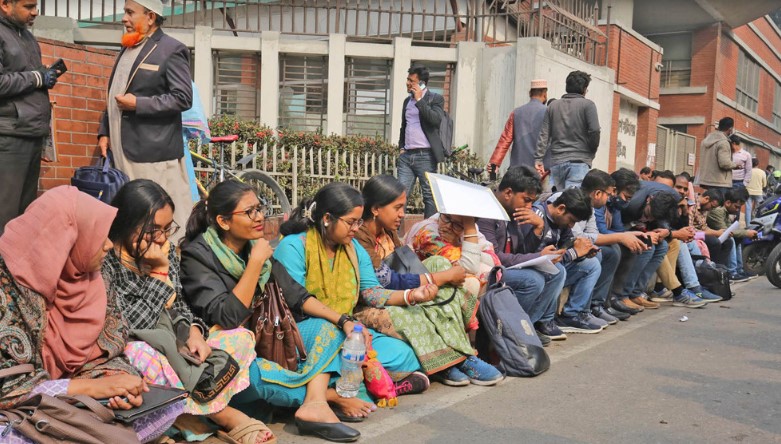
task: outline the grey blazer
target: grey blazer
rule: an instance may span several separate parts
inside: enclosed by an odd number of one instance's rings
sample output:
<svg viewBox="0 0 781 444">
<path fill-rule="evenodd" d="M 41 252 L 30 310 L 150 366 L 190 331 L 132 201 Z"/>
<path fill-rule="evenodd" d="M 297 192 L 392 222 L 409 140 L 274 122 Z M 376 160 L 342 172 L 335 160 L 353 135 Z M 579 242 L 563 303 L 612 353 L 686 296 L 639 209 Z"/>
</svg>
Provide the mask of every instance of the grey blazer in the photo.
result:
<svg viewBox="0 0 781 444">
<path fill-rule="evenodd" d="M 137 109 L 133 111 L 123 111 L 121 127 L 122 147 L 126 157 L 136 163 L 150 163 L 178 159 L 183 156 L 183 146 L 181 113 L 192 107 L 192 89 L 190 67 L 190 54 L 185 45 L 158 29 L 149 39 L 132 66 L 130 79 L 125 92 L 133 94 L 137 97 Z M 108 114 L 104 110 L 99 130 L 99 136 L 110 136 Z M 113 81 L 116 64 L 123 53 L 124 48 L 117 59 L 109 81 L 109 89 Z"/>
<path fill-rule="evenodd" d="M 420 101 L 415 103 L 420 113 L 421 126 L 424 133 L 431 146 L 432 153 L 437 163 L 445 160 L 445 150 L 439 134 L 440 123 L 444 115 L 444 98 L 440 95 L 428 90 Z M 400 131 L 399 148 L 403 149 L 405 145 L 406 117 L 406 107 L 411 97 L 407 97 L 403 104 L 402 115 L 402 123 Z"/>
</svg>

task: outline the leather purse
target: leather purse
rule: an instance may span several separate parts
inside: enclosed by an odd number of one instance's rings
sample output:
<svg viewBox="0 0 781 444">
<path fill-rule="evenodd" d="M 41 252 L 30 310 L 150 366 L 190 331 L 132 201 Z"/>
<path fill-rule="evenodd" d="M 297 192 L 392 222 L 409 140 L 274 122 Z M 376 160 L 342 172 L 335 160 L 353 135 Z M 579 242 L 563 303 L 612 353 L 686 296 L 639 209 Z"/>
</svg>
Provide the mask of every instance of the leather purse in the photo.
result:
<svg viewBox="0 0 781 444">
<path fill-rule="evenodd" d="M 14 429 L 34 442 L 44 444 L 78 443 L 93 444 L 115 443 L 120 444 L 138 444 L 139 440 L 132 426 L 118 423 L 113 412 L 99 403 L 94 399 L 83 395 L 69 396 L 60 395 L 55 397 L 44 394 L 35 394 L 11 408 L 0 411 L 0 441 L 5 442 L 5 437 Z M 27 364 L 6 369 L 3 377 L 18 373 L 29 372 Z"/>
<path fill-rule="evenodd" d="M 398 247 L 383 260 L 394 271 L 401 274 L 419 274 L 419 275 L 428 273 L 428 270 L 415 253 L 409 246 L 403 245 Z"/>
<path fill-rule="evenodd" d="M 260 357 L 274 362 L 291 371 L 297 371 L 299 362 L 307 359 L 306 352 L 300 332 L 278 284 L 272 280 L 266 284 L 264 294 L 256 305 L 252 316 L 251 325 L 256 335 L 256 352 Z"/>
</svg>

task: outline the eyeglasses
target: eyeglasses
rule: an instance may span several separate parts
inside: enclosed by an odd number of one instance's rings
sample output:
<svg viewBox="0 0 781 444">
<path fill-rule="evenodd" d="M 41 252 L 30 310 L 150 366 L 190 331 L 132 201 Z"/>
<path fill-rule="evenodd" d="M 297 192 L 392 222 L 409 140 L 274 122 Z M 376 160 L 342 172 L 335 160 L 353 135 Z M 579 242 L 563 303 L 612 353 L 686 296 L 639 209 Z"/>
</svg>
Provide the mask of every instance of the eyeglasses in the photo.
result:
<svg viewBox="0 0 781 444">
<path fill-rule="evenodd" d="M 159 228 L 149 231 L 146 233 L 150 238 L 153 241 L 160 239 L 161 236 L 165 236 L 166 240 L 172 236 L 177 233 L 180 227 L 176 222 L 172 222 L 172 224 L 167 228 L 163 229 Z"/>
<path fill-rule="evenodd" d="M 265 216 L 265 207 L 261 204 L 243 210 L 230 213 L 228 214 L 233 215 L 245 214 L 248 218 L 252 220 L 256 220 L 261 215 Z"/>
<path fill-rule="evenodd" d="M 357 230 L 364 224 L 364 220 L 362 219 L 358 219 L 352 222 L 349 221 L 341 217 L 337 219 L 348 225 L 349 229 L 352 230 Z"/>
<path fill-rule="evenodd" d="M 439 218 L 443 221 L 442 222 L 450 226 L 454 231 L 459 231 L 457 232 L 463 231 L 465 227 L 462 223 L 454 221 L 450 216 L 446 214 L 442 214 Z"/>
</svg>

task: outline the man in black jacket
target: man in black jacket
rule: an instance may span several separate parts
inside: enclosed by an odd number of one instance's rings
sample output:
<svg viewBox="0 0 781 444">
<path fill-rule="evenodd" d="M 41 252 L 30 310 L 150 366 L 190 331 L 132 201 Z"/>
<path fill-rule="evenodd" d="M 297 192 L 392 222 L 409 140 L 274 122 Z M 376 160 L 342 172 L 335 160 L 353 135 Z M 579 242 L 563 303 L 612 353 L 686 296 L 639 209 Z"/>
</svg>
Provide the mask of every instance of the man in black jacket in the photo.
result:
<svg viewBox="0 0 781 444">
<path fill-rule="evenodd" d="M 37 0 L 0 0 L 0 235 L 8 221 L 21 214 L 37 195 L 41 156 L 45 138 L 49 134 L 51 113 L 48 90 L 56 84 L 58 72 L 44 66 L 41 61 L 41 52 L 38 44 L 28 28 L 38 15 Z"/>
<path fill-rule="evenodd" d="M 399 146 L 401 150 L 397 163 L 398 179 L 407 189 L 407 195 L 410 195 L 416 180 L 420 181 L 425 209 L 424 214 L 427 219 L 437 212 L 430 186 L 425 176 L 426 172 L 436 172 L 437 163 L 445 160 L 445 150 L 439 134 L 440 123 L 444 117 L 444 98 L 428 89 L 429 71 L 425 66 L 416 65 L 409 69 L 406 84 L 409 95 L 403 104 L 402 123 L 400 133 Z"/>
<path fill-rule="evenodd" d="M 153 180 L 162 186 L 172 198 L 176 208 L 174 218 L 176 224 L 184 227 L 193 205 L 183 153 L 181 113 L 192 106 L 192 90 L 189 51 L 182 43 L 163 33 L 160 27 L 164 20 L 161 0 L 126 0 L 122 22 L 126 29 L 122 42 L 123 47 L 114 66 L 109 83 L 107 109 L 103 114 L 99 131 L 98 145 L 104 157 L 111 148 L 116 167 L 128 175 L 131 180 L 142 178 Z M 180 235 L 171 242 L 177 242 Z"/>
</svg>

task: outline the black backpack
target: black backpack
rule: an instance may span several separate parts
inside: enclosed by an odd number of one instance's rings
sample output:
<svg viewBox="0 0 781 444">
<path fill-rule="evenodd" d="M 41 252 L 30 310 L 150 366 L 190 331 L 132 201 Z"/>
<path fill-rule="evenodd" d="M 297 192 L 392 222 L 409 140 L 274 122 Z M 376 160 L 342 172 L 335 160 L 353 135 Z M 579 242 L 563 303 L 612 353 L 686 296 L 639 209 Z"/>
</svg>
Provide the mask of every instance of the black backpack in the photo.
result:
<svg viewBox="0 0 781 444">
<path fill-rule="evenodd" d="M 513 290 L 501 282 L 502 267 L 495 267 L 490 273 L 487 290 L 480 302 L 478 313 L 480 324 L 477 334 L 477 342 L 478 354 L 488 362 L 492 351 L 498 355 L 499 361 L 496 367 L 508 376 L 519 376 L 526 377 L 537 376 L 550 368 L 550 359 L 545 351 L 530 319 L 519 303 Z"/>
<path fill-rule="evenodd" d="M 703 260 L 695 260 L 695 270 L 701 286 L 711 292 L 721 297 L 723 301 L 731 300 L 733 294 L 730 285 L 730 274 L 727 268 L 723 265 L 711 262 L 707 262 Z M 693 255 L 693 259 L 699 257 Z"/>
</svg>

